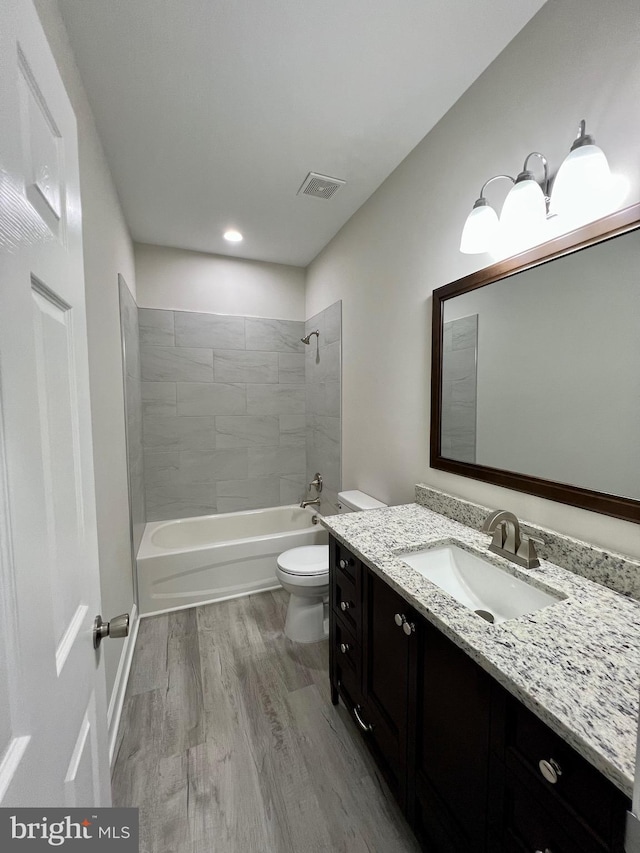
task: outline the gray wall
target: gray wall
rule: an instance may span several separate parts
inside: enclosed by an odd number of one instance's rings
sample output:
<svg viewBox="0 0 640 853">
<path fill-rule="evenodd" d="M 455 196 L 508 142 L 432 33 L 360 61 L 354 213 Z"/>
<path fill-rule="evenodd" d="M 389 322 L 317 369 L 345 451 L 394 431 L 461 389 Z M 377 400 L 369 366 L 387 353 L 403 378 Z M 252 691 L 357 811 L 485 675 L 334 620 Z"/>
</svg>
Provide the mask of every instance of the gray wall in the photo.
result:
<svg viewBox="0 0 640 853">
<path fill-rule="evenodd" d="M 141 377 L 138 309 L 123 277 L 119 276 L 122 345 L 123 343 L 123 371 L 129 493 L 129 500 L 132 541 L 132 565 L 143 535 L 146 518 L 146 512 L 144 488 Z M 137 577 L 134 571 L 134 587 L 137 587 Z"/>
<path fill-rule="evenodd" d="M 341 352 L 342 302 L 337 302 L 305 322 L 305 334 L 318 329 L 319 337 L 313 336 L 305 352 L 307 477 L 306 482 L 310 483 L 318 472 L 323 478 L 320 511 L 324 514 L 331 514 L 337 511 L 337 494 L 341 489 Z M 307 497 L 316 497 L 315 491 Z"/>
<path fill-rule="evenodd" d="M 508 507 L 531 522 L 640 557 L 637 525 L 428 468 L 431 291 L 493 262 L 488 256 L 464 256 L 458 251 L 462 226 L 484 181 L 494 174 L 520 171 L 525 156 L 534 149 L 543 152 L 555 170 L 567 152 L 582 117 L 605 151 L 613 170 L 629 178 L 631 189 L 626 205 L 640 200 L 640 161 L 637 141 L 640 136 L 640 61 L 637 0 L 619 0 L 604 5 L 600 0 L 550 0 L 313 261 L 307 275 L 307 317 L 342 299 L 344 323 L 343 420 L 344 486 L 359 488 L 390 504 L 413 501 L 413 483 L 421 481 L 485 506 Z M 488 189 L 489 200 L 500 208 L 508 182 L 498 182 Z"/>
<path fill-rule="evenodd" d="M 305 326 L 301 321 L 285 320 L 139 308 L 141 355 L 145 490 L 148 521 L 236 511 L 288 503 L 301 499 L 306 469 L 305 436 L 305 358 L 301 341 Z"/>
</svg>

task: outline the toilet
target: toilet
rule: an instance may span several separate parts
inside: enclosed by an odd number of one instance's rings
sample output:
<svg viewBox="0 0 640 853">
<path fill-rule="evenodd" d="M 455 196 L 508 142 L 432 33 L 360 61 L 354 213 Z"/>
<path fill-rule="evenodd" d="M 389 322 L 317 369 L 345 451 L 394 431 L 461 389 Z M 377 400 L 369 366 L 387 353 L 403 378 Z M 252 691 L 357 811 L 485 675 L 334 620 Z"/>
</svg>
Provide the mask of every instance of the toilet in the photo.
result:
<svg viewBox="0 0 640 853">
<path fill-rule="evenodd" d="M 277 558 L 276 575 L 283 588 L 290 593 L 290 597 L 285 624 L 285 635 L 294 642 L 303 643 L 312 643 L 325 639 L 328 635 L 329 550 L 329 545 L 313 545 L 294 548 L 284 552 Z M 339 492 L 339 512 L 344 513 L 385 507 L 385 504 L 358 490 Z"/>
</svg>

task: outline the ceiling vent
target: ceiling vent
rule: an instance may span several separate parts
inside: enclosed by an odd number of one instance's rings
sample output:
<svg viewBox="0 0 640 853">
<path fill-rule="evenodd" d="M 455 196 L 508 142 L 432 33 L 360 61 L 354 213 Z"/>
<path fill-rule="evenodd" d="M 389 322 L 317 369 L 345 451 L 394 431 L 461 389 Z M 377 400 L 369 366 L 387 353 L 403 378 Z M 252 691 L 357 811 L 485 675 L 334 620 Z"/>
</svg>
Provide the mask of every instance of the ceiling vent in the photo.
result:
<svg viewBox="0 0 640 853">
<path fill-rule="evenodd" d="M 340 188 L 346 184 L 346 181 L 312 172 L 310 172 L 307 176 L 298 190 L 297 195 L 303 194 L 319 198 L 330 199 Z"/>
</svg>

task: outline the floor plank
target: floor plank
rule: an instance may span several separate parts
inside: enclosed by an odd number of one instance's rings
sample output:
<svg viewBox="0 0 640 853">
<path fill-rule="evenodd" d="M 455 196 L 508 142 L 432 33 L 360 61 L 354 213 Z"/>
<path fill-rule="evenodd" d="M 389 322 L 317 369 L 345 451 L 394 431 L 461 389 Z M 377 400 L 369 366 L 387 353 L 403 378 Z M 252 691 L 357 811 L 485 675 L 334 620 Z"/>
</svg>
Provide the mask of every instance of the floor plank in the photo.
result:
<svg viewBox="0 0 640 853">
<path fill-rule="evenodd" d="M 327 643 L 293 644 L 283 634 L 288 594 L 275 591 L 146 619 L 141 624 L 121 725 L 112 782 L 114 805 L 140 807 L 142 853 L 341 853 L 418 853 L 418 845 L 384 784 L 346 710 L 330 704 Z"/>
</svg>

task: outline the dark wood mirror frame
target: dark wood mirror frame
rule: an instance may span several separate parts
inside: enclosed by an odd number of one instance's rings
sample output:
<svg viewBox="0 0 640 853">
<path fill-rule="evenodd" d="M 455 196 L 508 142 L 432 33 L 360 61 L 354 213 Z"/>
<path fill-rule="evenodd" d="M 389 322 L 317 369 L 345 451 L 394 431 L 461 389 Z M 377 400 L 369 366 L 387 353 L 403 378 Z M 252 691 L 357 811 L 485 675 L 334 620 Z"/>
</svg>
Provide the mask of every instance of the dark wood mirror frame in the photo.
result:
<svg viewBox="0 0 640 853">
<path fill-rule="evenodd" d="M 433 291 L 430 462 L 431 467 L 600 513 L 638 523 L 640 519 L 640 502 L 633 499 L 612 495 L 519 473 L 445 458 L 441 453 L 442 371 L 444 302 L 456 296 L 478 289 L 514 274 L 610 239 L 640 227 L 640 202 L 520 254 L 501 261 Z"/>
</svg>

